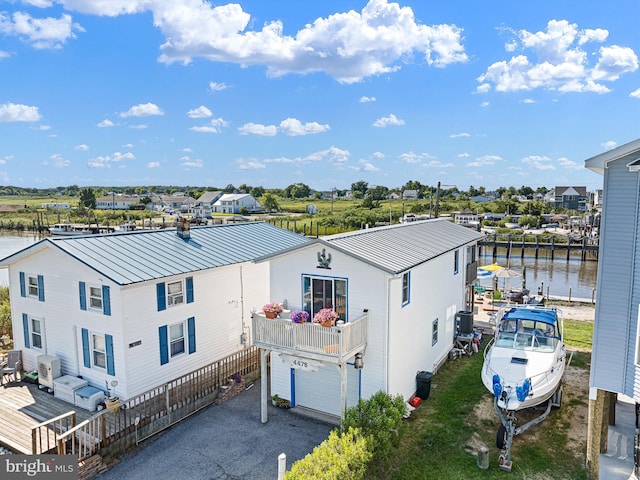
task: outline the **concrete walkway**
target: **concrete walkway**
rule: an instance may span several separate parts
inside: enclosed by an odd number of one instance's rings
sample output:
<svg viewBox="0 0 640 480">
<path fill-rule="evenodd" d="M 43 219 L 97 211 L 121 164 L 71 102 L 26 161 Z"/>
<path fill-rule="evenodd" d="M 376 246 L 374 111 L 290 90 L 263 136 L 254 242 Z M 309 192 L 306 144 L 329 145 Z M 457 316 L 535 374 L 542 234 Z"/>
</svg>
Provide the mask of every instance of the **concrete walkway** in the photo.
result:
<svg viewBox="0 0 640 480">
<path fill-rule="evenodd" d="M 260 419 L 260 380 L 251 388 L 219 405 L 211 405 L 162 433 L 142 442 L 136 451 L 123 457 L 116 465 L 96 478 L 100 480 L 156 480 L 164 478 L 229 480 L 233 479 L 276 480 L 278 471 L 278 456 L 284 452 L 287 457 L 287 471 L 295 461 L 304 457 L 328 437 L 329 433 L 335 426 L 269 405 L 269 421 L 264 425 Z"/>
<path fill-rule="evenodd" d="M 634 468 L 634 460 L 633 455 L 635 428 L 635 405 L 633 399 L 619 394 L 616 406 L 616 424 L 608 428 L 608 448 L 606 453 L 600 455 L 600 479 L 605 480 L 624 480 L 637 479 L 633 472 Z"/>
</svg>

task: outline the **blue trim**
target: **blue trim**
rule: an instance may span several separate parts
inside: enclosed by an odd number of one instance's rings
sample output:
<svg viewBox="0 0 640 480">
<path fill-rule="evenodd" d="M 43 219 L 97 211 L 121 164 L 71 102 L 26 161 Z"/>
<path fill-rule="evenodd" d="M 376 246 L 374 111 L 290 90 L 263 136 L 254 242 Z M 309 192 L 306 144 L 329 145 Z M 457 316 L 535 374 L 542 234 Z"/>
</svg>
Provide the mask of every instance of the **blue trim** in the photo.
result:
<svg viewBox="0 0 640 480">
<path fill-rule="evenodd" d="M 166 310 L 166 301 L 165 284 L 166 283 L 162 282 L 156 285 L 157 295 L 157 310 L 160 311 Z"/>
<path fill-rule="evenodd" d="M 186 303 L 193 303 L 194 301 L 194 292 L 193 281 L 193 277 L 187 277 L 186 280 Z"/>
<path fill-rule="evenodd" d="M 110 296 L 110 287 L 103 284 L 102 289 L 103 313 L 103 314 L 109 316 L 111 315 Z"/>
<path fill-rule="evenodd" d="M 20 289 L 20 293 L 21 297 L 26 297 L 26 293 L 25 276 L 24 272 L 19 272 Z"/>
<path fill-rule="evenodd" d="M 295 384 L 295 370 L 294 368 L 290 368 L 290 403 L 291 407 L 295 407 L 296 405 Z"/>
<path fill-rule="evenodd" d="M 89 343 L 89 334 L 87 329 L 83 328 L 81 332 L 82 334 L 83 361 L 85 367 L 91 368 L 90 348 Z"/>
<path fill-rule="evenodd" d="M 168 328 L 165 324 L 164 326 L 159 327 L 159 336 L 160 358 L 160 364 L 163 365 L 169 362 L 168 334 Z"/>
<path fill-rule="evenodd" d="M 38 288 L 38 300 L 42 302 L 46 301 L 45 300 L 44 283 L 44 279 L 43 275 L 39 275 L 37 276 Z"/>
<path fill-rule="evenodd" d="M 22 314 L 23 326 L 24 340 L 25 348 L 30 348 L 29 326 L 28 314 L 24 313 Z"/>
<path fill-rule="evenodd" d="M 107 375 L 115 376 L 114 360 L 113 343 L 113 339 L 112 335 L 105 334 L 106 363 L 107 369 Z"/>
<path fill-rule="evenodd" d="M 79 284 L 79 293 L 80 309 L 83 310 L 87 310 L 86 295 L 86 286 L 85 282 L 80 281 Z"/>
<path fill-rule="evenodd" d="M 188 333 L 188 353 L 190 354 L 195 353 L 196 349 L 195 323 L 195 317 L 190 317 L 187 319 Z"/>
</svg>

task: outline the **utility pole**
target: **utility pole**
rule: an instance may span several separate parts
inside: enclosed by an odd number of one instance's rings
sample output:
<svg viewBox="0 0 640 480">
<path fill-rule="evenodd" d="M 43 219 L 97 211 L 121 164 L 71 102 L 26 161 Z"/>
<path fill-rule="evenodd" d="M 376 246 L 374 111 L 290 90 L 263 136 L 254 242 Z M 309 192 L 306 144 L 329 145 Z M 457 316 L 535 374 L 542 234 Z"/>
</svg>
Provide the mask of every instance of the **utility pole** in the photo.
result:
<svg viewBox="0 0 640 480">
<path fill-rule="evenodd" d="M 332 216 L 334 212 L 333 203 L 334 203 L 335 187 L 332 187 L 331 196 L 331 214 Z"/>
<path fill-rule="evenodd" d="M 439 197 L 441 184 L 440 180 L 437 184 L 436 194 L 435 207 L 434 217 L 437 218 L 439 217 Z"/>
</svg>

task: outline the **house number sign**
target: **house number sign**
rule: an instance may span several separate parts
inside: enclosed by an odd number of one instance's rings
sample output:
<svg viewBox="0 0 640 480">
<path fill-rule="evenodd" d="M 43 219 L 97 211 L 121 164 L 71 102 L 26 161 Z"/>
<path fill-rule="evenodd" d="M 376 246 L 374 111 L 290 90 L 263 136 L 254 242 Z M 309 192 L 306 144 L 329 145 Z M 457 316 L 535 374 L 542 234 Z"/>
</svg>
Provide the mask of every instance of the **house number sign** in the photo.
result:
<svg viewBox="0 0 640 480">
<path fill-rule="evenodd" d="M 317 371 L 322 364 L 322 362 L 318 361 L 289 355 L 281 354 L 280 356 L 283 362 L 291 368 L 308 371 Z"/>
</svg>

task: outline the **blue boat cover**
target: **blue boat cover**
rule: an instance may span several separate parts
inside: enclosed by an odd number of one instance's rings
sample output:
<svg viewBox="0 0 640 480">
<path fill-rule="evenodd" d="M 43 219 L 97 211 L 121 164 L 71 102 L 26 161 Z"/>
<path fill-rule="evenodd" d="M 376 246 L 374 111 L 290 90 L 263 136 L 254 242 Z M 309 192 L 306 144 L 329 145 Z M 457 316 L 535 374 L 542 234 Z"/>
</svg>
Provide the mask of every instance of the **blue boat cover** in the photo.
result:
<svg viewBox="0 0 640 480">
<path fill-rule="evenodd" d="M 502 318 L 503 320 L 507 319 L 518 320 L 529 320 L 542 322 L 553 325 L 557 325 L 557 313 L 551 310 L 545 310 L 525 308 L 519 308 L 515 307 L 507 311 Z"/>
</svg>

